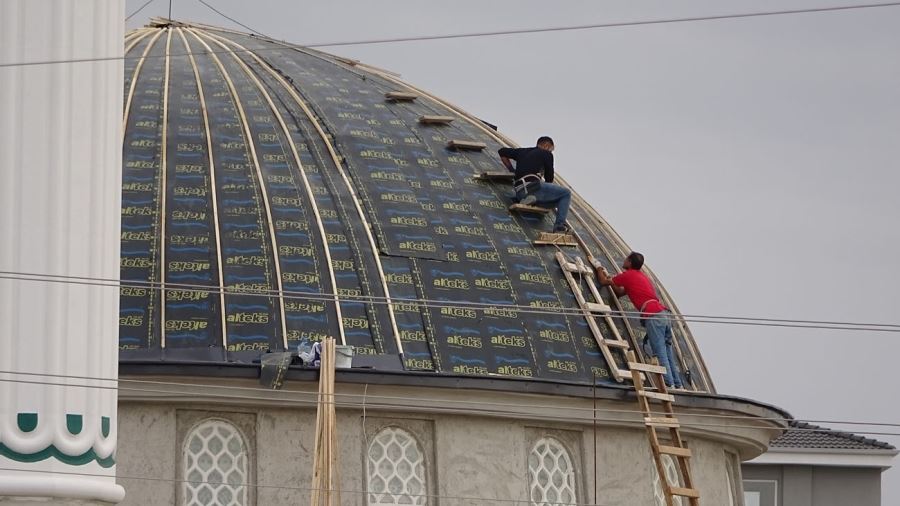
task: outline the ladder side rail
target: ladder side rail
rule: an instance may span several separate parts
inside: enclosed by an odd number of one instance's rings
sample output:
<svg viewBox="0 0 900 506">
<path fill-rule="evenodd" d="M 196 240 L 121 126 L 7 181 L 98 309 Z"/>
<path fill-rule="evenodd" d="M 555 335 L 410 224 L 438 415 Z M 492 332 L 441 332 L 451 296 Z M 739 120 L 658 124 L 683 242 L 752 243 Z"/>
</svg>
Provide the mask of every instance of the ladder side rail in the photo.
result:
<svg viewBox="0 0 900 506">
<path fill-rule="evenodd" d="M 595 320 L 593 315 L 586 307 L 586 303 L 573 275 L 565 266 L 566 261 L 563 252 L 557 252 L 556 257 L 567 281 L 571 287 L 588 325 L 602 354 L 608 363 L 612 376 L 619 382 L 623 382 L 625 378 L 621 372 L 610 349 L 606 344 L 601 331 Z"/>
</svg>

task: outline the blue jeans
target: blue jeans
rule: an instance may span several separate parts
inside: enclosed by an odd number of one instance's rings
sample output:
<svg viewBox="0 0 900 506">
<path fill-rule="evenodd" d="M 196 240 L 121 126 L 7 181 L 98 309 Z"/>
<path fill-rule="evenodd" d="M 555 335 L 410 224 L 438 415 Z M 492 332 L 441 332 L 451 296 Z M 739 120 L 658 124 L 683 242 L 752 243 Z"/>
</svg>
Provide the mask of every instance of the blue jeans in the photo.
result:
<svg viewBox="0 0 900 506">
<path fill-rule="evenodd" d="M 571 191 L 561 186 L 551 183 L 541 182 L 539 189 L 532 194 L 537 198 L 536 204 L 541 207 L 556 208 L 557 212 L 554 227 L 555 228 L 565 224 L 571 199 Z M 517 196 L 519 200 L 523 199 L 526 195 L 521 191 Z"/>
<path fill-rule="evenodd" d="M 671 314 L 665 310 L 643 319 L 642 321 L 646 331 L 646 338 L 654 355 L 662 366 L 666 367 L 667 371 L 665 377 L 665 381 L 667 386 L 678 388 L 682 388 L 683 384 L 674 353 L 672 343 L 673 337 L 671 323 Z"/>
</svg>

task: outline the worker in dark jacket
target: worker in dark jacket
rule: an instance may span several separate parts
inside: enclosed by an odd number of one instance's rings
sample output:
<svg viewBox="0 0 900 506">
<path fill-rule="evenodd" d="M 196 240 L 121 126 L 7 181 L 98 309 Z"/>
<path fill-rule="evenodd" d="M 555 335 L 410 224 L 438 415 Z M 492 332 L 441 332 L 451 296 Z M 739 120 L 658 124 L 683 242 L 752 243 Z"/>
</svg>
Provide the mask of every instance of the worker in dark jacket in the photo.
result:
<svg viewBox="0 0 900 506">
<path fill-rule="evenodd" d="M 553 183 L 554 177 L 553 155 L 554 145 L 553 140 L 549 137 L 543 136 L 538 139 L 535 147 L 529 148 L 501 148 L 498 152 L 502 162 L 507 169 L 515 173 L 515 184 L 516 196 L 520 203 L 527 205 L 536 205 L 558 209 L 553 232 L 566 233 L 570 231 L 566 219 L 571 198 L 570 190 Z M 516 160 L 514 167 L 511 160 Z"/>
</svg>

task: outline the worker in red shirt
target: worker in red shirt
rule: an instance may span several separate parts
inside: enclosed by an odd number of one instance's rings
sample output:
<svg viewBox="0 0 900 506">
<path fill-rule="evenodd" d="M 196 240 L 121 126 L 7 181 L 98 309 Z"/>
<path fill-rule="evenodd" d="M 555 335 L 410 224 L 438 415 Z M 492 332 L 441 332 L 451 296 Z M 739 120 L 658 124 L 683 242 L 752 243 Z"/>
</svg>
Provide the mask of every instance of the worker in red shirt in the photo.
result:
<svg viewBox="0 0 900 506">
<path fill-rule="evenodd" d="M 673 350 L 672 341 L 671 312 L 659 302 L 656 292 L 648 277 L 640 270 L 644 263 L 644 255 L 632 251 L 623 262 L 623 272 L 611 278 L 596 259 L 593 263 L 601 285 L 610 287 L 618 297 L 627 295 L 635 307 L 639 308 L 641 321 L 646 330 L 646 338 L 649 342 L 652 352 L 666 369 L 665 381 L 668 387 L 682 388 L 683 385 Z"/>
</svg>

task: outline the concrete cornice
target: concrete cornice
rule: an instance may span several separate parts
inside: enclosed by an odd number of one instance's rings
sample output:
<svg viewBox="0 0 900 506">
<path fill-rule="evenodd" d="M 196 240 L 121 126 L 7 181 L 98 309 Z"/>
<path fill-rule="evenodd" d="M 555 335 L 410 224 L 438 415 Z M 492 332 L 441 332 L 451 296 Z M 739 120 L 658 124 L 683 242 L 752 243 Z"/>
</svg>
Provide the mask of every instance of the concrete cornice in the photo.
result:
<svg viewBox="0 0 900 506">
<path fill-rule="evenodd" d="M 374 412 L 396 412 L 435 416 L 476 416 L 528 421 L 533 423 L 574 424 L 586 426 L 644 428 L 633 390 L 625 387 L 605 386 L 596 388 L 522 381 L 518 391 L 511 391 L 506 379 L 498 379 L 503 385 L 492 384 L 493 379 L 401 375 L 394 377 L 380 373 L 345 370 L 337 373 L 336 400 L 338 409 Z M 135 375 L 120 371 L 119 401 L 195 405 L 315 409 L 317 399 L 317 371 L 308 371 L 309 378 L 286 381 L 282 390 L 266 390 L 253 378 L 182 376 Z M 714 440 L 734 446 L 743 460 L 754 458 L 765 451 L 770 440 L 781 434 L 786 427 L 784 412 L 756 402 L 710 395 L 678 395 L 676 405 L 684 436 Z M 596 419 L 593 409 L 596 402 Z"/>
</svg>

